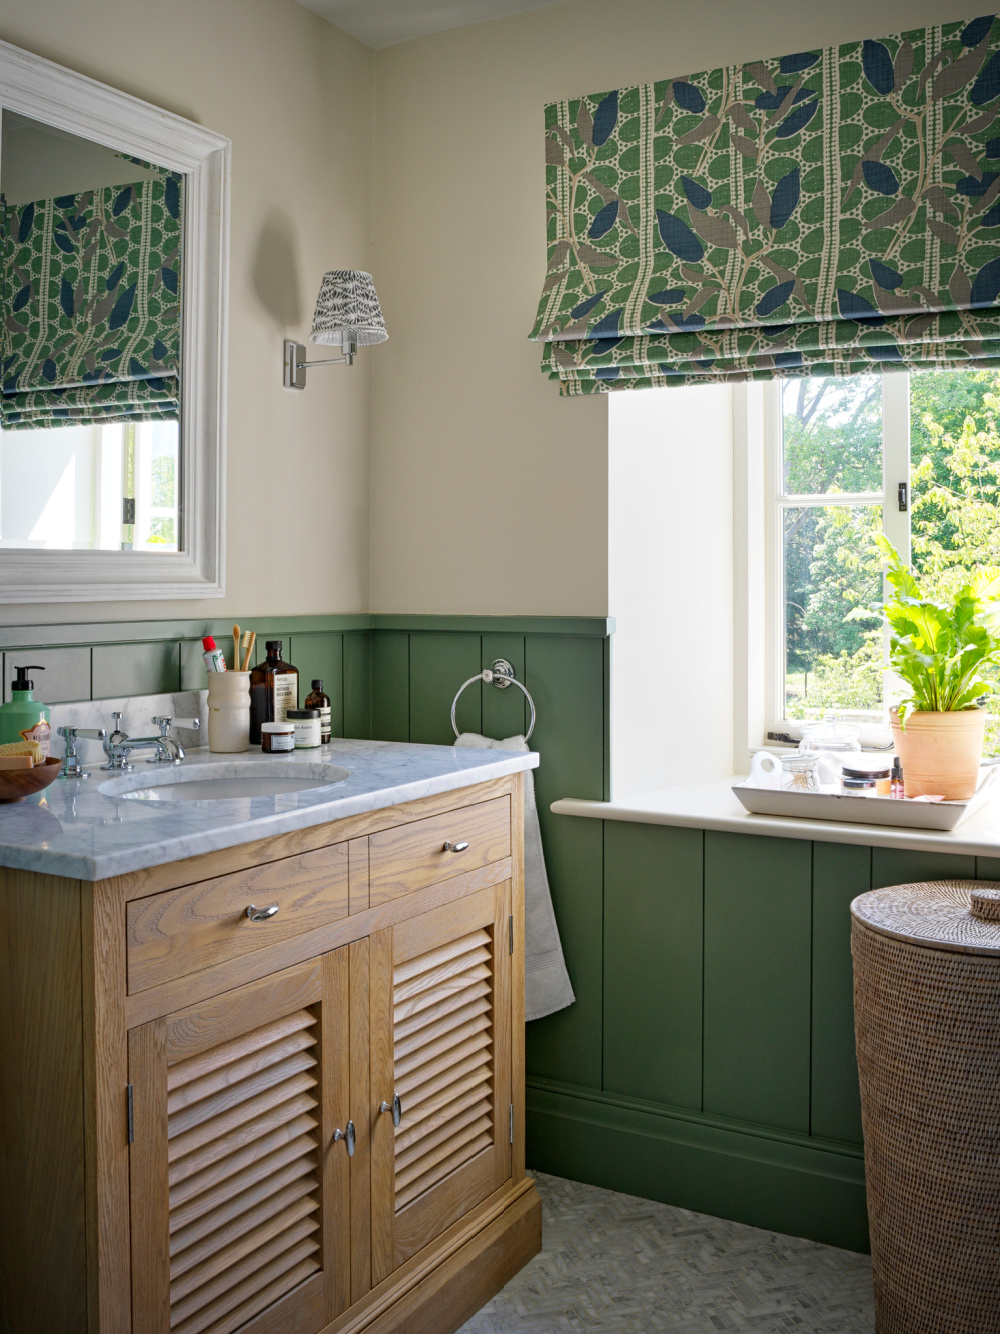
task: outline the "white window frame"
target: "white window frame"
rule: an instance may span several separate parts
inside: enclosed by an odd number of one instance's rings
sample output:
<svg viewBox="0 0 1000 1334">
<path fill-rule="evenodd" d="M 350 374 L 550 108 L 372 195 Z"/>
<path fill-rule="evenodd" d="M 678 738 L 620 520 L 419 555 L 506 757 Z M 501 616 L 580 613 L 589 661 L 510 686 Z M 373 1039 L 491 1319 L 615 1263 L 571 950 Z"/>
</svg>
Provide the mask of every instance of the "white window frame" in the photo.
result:
<svg viewBox="0 0 1000 1334">
<path fill-rule="evenodd" d="M 734 612 L 736 697 L 734 711 L 734 753 L 736 770 L 747 767 L 756 748 L 781 746 L 769 734 L 777 733 L 798 740 L 802 725 L 784 718 L 784 613 L 782 515 L 786 506 L 830 505 L 831 496 L 788 496 L 783 490 L 780 383 L 734 385 Z M 910 561 L 910 477 L 909 374 L 893 372 L 882 376 L 883 477 L 881 491 L 835 496 L 835 504 L 865 503 L 882 505 L 883 530 L 905 561 Z M 882 747 L 890 740 L 886 704 L 881 724 L 862 727 L 861 744 Z M 899 509 L 899 485 L 906 483 L 907 511 Z"/>
<path fill-rule="evenodd" d="M 186 175 L 185 185 L 180 436 L 182 444 L 181 490 L 183 551 L 163 552 L 0 550 L 0 603 L 207 598 L 224 596 L 226 343 L 227 339 L 230 141 L 220 134 L 6 43 L 0 42 L 0 117 L 4 108 Z"/>
</svg>

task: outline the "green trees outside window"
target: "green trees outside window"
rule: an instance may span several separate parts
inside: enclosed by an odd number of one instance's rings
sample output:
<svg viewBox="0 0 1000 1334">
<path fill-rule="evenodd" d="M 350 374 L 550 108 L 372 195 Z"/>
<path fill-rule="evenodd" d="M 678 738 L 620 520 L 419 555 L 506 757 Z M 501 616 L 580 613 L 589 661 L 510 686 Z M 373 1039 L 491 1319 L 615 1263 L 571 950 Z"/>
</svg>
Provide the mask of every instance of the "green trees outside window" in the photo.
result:
<svg viewBox="0 0 1000 1334">
<path fill-rule="evenodd" d="M 832 708 L 859 714 L 881 714 L 883 703 L 882 557 L 873 539 L 882 529 L 882 506 L 874 500 L 845 503 L 837 498 L 882 491 L 883 424 L 881 376 L 789 380 L 782 383 L 782 482 L 785 495 L 813 496 L 815 503 L 783 509 L 785 640 L 785 706 L 788 719 L 803 719 Z M 913 570 L 931 597 L 947 597 L 983 568 L 1000 568 L 1000 372 L 992 370 L 915 373 L 909 377 L 910 478 L 910 534 Z M 831 505 L 816 504 L 815 497 L 830 495 Z M 1000 723 L 991 722 L 990 733 L 1000 734 Z"/>
</svg>

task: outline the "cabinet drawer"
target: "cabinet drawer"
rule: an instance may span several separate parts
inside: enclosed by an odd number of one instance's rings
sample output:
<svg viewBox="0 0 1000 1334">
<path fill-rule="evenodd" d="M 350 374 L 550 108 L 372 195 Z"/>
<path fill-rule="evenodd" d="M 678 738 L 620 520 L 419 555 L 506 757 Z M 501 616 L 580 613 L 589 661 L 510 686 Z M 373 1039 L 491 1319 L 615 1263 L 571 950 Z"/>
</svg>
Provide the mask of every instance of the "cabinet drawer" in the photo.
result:
<svg viewBox="0 0 1000 1334">
<path fill-rule="evenodd" d="M 430 885 L 510 856 L 510 798 L 504 796 L 490 801 L 460 808 L 444 815 L 431 817 L 370 835 L 369 845 L 370 904 L 373 908 L 389 900 L 417 891 Z M 455 853 L 444 848 L 446 843 L 468 842 L 467 849 Z"/>
<path fill-rule="evenodd" d="M 348 844 L 344 842 L 129 902 L 127 906 L 127 961 L 129 993 L 142 991 L 181 976 L 237 958 L 342 917 L 348 914 Z M 250 905 L 262 910 L 277 904 L 278 912 L 265 920 L 254 923 L 246 914 Z"/>
</svg>

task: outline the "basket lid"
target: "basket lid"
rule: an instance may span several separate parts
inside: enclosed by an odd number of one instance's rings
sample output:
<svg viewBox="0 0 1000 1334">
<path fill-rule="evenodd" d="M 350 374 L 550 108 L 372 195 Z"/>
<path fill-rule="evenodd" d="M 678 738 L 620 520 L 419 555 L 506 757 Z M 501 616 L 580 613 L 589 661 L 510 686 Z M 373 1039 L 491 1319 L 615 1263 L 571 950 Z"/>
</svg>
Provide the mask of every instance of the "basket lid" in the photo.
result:
<svg viewBox="0 0 1000 1334">
<path fill-rule="evenodd" d="M 905 884 L 876 889 L 858 897 L 851 904 L 852 915 L 865 926 L 881 934 L 913 944 L 961 952 L 1000 956 L 1000 883 L 969 880 L 948 880 Z"/>
</svg>

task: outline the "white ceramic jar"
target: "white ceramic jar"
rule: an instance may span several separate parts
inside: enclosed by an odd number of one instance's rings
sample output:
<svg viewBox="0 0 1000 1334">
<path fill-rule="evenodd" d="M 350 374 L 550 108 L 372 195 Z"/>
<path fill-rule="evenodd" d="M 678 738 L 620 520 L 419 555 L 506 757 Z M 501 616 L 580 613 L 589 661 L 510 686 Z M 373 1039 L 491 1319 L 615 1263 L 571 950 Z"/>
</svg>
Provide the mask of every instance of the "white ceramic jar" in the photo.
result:
<svg viewBox="0 0 1000 1334">
<path fill-rule="evenodd" d="M 208 673 L 208 735 L 210 751 L 217 753 L 238 753 L 247 751 L 249 747 L 250 713 L 249 672 L 227 671 Z"/>
</svg>

